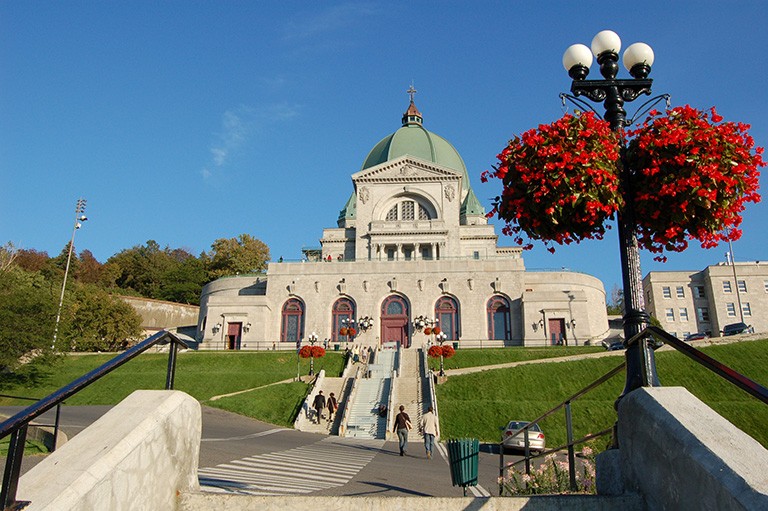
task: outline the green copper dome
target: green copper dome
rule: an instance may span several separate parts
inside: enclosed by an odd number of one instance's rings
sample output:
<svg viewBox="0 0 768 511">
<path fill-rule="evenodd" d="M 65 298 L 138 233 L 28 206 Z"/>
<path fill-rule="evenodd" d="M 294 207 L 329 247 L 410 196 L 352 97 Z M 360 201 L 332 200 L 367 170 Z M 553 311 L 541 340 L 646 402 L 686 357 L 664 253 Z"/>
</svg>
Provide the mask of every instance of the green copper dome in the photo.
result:
<svg viewBox="0 0 768 511">
<path fill-rule="evenodd" d="M 469 190 L 469 179 L 465 165 L 461 157 L 452 144 L 442 137 L 425 129 L 422 125 L 422 117 L 411 99 L 410 106 L 403 116 L 403 126 L 395 132 L 379 141 L 369 153 L 360 169 L 363 170 L 403 156 L 407 155 L 437 164 L 462 173 L 462 190 Z"/>
</svg>

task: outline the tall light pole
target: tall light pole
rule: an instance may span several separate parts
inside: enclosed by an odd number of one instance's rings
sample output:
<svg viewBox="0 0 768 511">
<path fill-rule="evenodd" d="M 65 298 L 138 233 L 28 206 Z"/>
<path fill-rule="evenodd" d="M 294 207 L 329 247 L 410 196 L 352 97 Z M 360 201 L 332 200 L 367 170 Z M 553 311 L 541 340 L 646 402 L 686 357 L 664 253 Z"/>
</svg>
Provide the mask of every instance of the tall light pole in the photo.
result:
<svg viewBox="0 0 768 511">
<path fill-rule="evenodd" d="M 86 206 L 86 199 L 80 198 L 76 202 L 75 219 L 71 239 L 69 245 L 68 254 L 58 307 L 51 350 L 55 350 L 61 313 L 65 292 L 66 285 L 74 246 L 74 242 L 76 231 L 82 227 L 82 222 L 88 220 L 84 213 Z"/>
<path fill-rule="evenodd" d="M 616 33 L 606 30 L 597 34 L 592 41 L 591 49 L 581 44 L 571 45 L 563 55 L 563 64 L 573 81 L 571 91 L 575 97 L 584 96 L 594 102 L 602 102 L 605 110 L 604 118 L 613 130 L 620 133 L 628 124 L 623 104 L 637 99 L 641 94 L 650 95 L 652 80 L 647 78 L 654 60 L 653 50 L 646 43 L 634 43 L 625 50 L 622 61 L 632 77 L 628 80 L 615 79 L 619 69 L 618 54 L 621 48 L 621 40 Z M 627 165 L 625 144 L 620 136 L 620 174 L 625 207 L 618 215 L 618 223 L 624 299 L 624 313 L 623 320 L 625 340 L 632 338 L 647 326 L 650 318 L 645 311 L 634 205 L 634 192 L 631 187 L 629 178 L 633 170 Z M 622 395 L 642 386 L 658 386 L 654 354 L 646 338 L 626 349 L 627 374 L 625 388 Z M 586 80 L 594 55 L 597 59 L 604 80 Z"/>
</svg>

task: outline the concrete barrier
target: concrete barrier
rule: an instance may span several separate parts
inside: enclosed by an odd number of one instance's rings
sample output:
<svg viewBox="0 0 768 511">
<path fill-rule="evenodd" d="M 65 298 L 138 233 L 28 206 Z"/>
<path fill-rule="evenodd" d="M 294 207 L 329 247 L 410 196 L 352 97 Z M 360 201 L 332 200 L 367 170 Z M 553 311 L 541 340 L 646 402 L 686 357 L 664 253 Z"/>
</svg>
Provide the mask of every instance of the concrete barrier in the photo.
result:
<svg viewBox="0 0 768 511">
<path fill-rule="evenodd" d="M 722 417 L 682 387 L 639 388 L 621 399 L 618 410 L 618 429 L 619 449 L 603 453 L 598 456 L 597 487 L 599 494 L 615 495 L 625 493 L 636 493 L 645 499 L 648 509 L 659 510 L 695 509 L 700 510 L 747 510 L 768 509 L 768 451 L 763 446 Z"/>
<path fill-rule="evenodd" d="M 187 394 L 177 391 L 140 390 L 135 392 L 24 475 L 19 482 L 17 499 L 31 501 L 26 511 L 41 510 L 59 511 L 80 510 L 176 510 L 179 492 L 199 490 L 197 474 L 202 424 L 200 404 Z"/>
</svg>

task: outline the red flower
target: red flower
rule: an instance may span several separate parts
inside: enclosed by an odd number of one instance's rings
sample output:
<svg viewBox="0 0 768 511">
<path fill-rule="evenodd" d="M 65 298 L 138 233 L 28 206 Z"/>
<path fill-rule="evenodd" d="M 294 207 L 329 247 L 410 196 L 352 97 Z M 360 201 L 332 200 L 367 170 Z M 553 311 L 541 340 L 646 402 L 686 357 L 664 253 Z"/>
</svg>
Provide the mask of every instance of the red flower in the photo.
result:
<svg viewBox="0 0 768 511">
<path fill-rule="evenodd" d="M 315 358 L 322 358 L 326 353 L 325 349 L 321 346 L 312 346 L 311 349 L 311 356 Z"/>
<path fill-rule="evenodd" d="M 450 358 L 455 355 L 455 351 L 453 347 L 449 345 L 445 345 L 443 346 L 442 347 L 442 354 L 443 358 Z"/>
<path fill-rule="evenodd" d="M 311 355 L 311 346 L 302 346 L 299 352 L 299 356 L 302 358 L 309 358 Z"/>
<path fill-rule="evenodd" d="M 428 356 L 432 358 L 439 358 L 441 355 L 442 351 L 440 346 L 431 346 L 428 351 Z"/>
</svg>

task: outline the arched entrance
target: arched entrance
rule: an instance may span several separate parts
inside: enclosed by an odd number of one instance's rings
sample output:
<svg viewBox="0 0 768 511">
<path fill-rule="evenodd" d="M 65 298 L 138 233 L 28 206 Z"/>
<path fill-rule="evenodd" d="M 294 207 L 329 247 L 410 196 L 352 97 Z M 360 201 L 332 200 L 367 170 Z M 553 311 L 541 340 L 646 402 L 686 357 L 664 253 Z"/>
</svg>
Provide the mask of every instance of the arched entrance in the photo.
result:
<svg viewBox="0 0 768 511">
<path fill-rule="evenodd" d="M 355 309 L 354 304 L 349 298 L 340 298 L 333 304 L 332 313 L 332 342 L 339 342 L 340 338 L 345 341 L 352 340 L 347 336 L 342 336 L 338 333 L 342 327 L 350 326 L 350 322 L 354 325 L 355 315 Z"/>
<path fill-rule="evenodd" d="M 302 302 L 294 297 L 285 302 L 282 310 L 281 327 L 281 342 L 299 342 L 304 335 L 304 306 Z"/>
<path fill-rule="evenodd" d="M 460 337 L 460 330 L 459 309 L 457 301 L 453 298 L 449 296 L 442 296 L 437 302 L 435 306 L 435 316 L 439 321 L 439 326 L 445 335 L 447 340 L 458 340 Z"/>
<path fill-rule="evenodd" d="M 488 302 L 487 309 L 488 339 L 493 340 L 511 340 L 511 319 L 509 302 L 505 297 L 496 295 L 491 298 Z"/>
<path fill-rule="evenodd" d="M 405 298 L 397 295 L 392 295 L 384 300 L 381 309 L 381 334 L 380 343 L 392 342 L 396 342 L 406 348 L 410 346 L 409 326 L 409 307 Z"/>
</svg>

